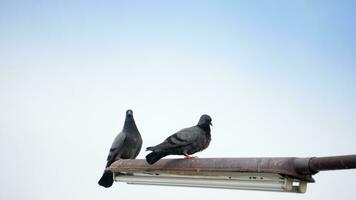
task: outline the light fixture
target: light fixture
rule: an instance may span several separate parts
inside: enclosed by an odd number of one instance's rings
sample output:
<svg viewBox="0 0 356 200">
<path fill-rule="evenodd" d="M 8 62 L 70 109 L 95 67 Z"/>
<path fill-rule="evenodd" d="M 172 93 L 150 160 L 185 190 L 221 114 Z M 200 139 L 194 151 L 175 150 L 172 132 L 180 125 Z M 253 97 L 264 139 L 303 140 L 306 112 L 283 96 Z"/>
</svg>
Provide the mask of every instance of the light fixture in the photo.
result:
<svg viewBox="0 0 356 200">
<path fill-rule="evenodd" d="M 292 157 L 239 158 L 206 158 L 184 159 L 163 159 L 152 165 L 147 164 L 146 160 L 142 159 L 121 159 L 115 162 L 106 169 L 113 172 L 114 180 L 120 182 L 125 182 L 129 184 L 155 185 L 168 186 L 196 187 L 209 188 L 233 189 L 286 192 L 299 193 L 306 193 L 307 183 L 311 183 L 315 182 L 312 176 L 320 171 L 344 169 L 356 169 L 356 155 L 345 155 L 343 156 L 315 157 L 304 158 Z"/>
<path fill-rule="evenodd" d="M 264 191 L 292 192 L 297 193 L 305 193 L 306 191 L 307 182 L 298 180 L 294 178 L 271 173 L 248 173 L 234 172 L 232 173 L 212 173 L 200 175 L 187 175 L 167 174 L 145 173 L 114 173 L 114 180 L 120 182 L 125 182 L 129 184 L 154 185 L 167 186 L 194 187 L 210 188 L 229 189 L 255 190 Z"/>
</svg>

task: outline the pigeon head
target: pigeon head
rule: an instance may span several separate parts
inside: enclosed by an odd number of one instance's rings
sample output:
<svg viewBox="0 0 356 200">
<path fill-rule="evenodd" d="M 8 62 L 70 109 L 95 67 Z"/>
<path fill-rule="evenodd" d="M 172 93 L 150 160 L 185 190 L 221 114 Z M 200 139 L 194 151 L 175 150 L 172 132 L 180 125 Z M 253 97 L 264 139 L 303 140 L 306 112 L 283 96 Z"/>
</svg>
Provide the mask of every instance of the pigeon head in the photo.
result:
<svg viewBox="0 0 356 200">
<path fill-rule="evenodd" d="M 211 125 L 212 127 L 212 120 L 210 116 L 206 114 L 205 114 L 201 116 L 199 122 L 198 121 L 198 126 L 202 126 L 206 125 L 204 126 L 209 125 L 207 126 Z"/>
<path fill-rule="evenodd" d="M 132 118 L 133 116 L 133 111 L 130 109 L 129 108 L 126 112 L 126 117 Z"/>
<path fill-rule="evenodd" d="M 129 108 L 126 112 L 126 117 L 124 125 L 124 130 L 127 131 L 136 131 L 137 129 L 133 115 L 133 111 L 130 109 Z"/>
</svg>

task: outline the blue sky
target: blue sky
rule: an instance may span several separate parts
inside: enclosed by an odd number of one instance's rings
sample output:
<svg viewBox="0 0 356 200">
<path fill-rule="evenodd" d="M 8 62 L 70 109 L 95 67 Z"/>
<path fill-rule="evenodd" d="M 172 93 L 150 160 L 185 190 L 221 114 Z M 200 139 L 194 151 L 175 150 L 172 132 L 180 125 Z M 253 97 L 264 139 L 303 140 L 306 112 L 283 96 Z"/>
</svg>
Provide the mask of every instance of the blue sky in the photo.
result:
<svg viewBox="0 0 356 200">
<path fill-rule="evenodd" d="M 219 63 L 221 68 L 246 68 L 255 74 L 293 83 L 304 88 L 309 88 L 314 86 L 324 88 L 323 84 L 339 82 L 345 86 L 345 92 L 350 92 L 349 88 L 355 80 L 355 26 L 354 3 L 345 1 L 338 2 L 328 1 L 300 1 L 296 2 L 274 1 L 223 1 L 194 1 L 169 2 L 160 1 L 148 2 L 132 1 L 128 2 L 106 1 L 101 3 L 90 1 L 67 2 L 63 1 L 26 1 L 22 2 L 10 1 L 1 3 L 0 23 L 1 27 L 1 55 L 3 62 L 15 65 L 14 60 L 25 60 L 29 63 L 39 61 L 68 59 L 73 60 L 85 60 L 90 56 L 95 63 L 105 60 L 119 60 L 124 56 L 150 57 L 155 56 L 159 57 L 173 56 L 179 59 L 213 60 Z M 318 79 L 325 79 L 322 84 L 318 83 Z"/>
<path fill-rule="evenodd" d="M 148 2 L 132 1 L 128 2 L 106 1 L 101 3 L 89 1 L 49 1 L 10 1 L 1 3 L 1 11 L 2 41 L 7 47 L 17 43 L 18 50 L 34 49 L 42 53 L 48 49 L 50 54 L 70 47 L 74 51 L 88 49 L 84 53 L 106 56 L 112 56 L 119 51 L 137 50 L 142 51 L 149 51 L 162 48 L 172 51 L 183 51 L 196 54 L 221 56 L 231 59 L 237 58 L 254 59 L 281 62 L 280 57 L 298 60 L 297 58 L 311 60 L 326 56 L 335 64 L 344 59 L 343 65 L 353 65 L 352 58 L 355 52 L 354 40 L 355 28 L 352 23 L 355 19 L 353 2 L 309 1 L 288 2 L 282 1 L 226 1 L 222 2 L 214 1 L 194 1 L 169 2 L 160 1 Z M 241 56 L 241 52 L 251 57 L 248 58 Z"/>
<path fill-rule="evenodd" d="M 154 195 L 159 191 L 163 196 L 178 191 L 183 196 L 174 199 L 202 197 L 199 189 L 162 188 L 133 186 L 118 183 L 111 190 L 105 190 L 96 185 L 105 163 L 106 154 L 114 136 L 122 128 L 124 112 L 129 108 L 133 109 L 136 121 L 144 141 L 144 147 L 157 143 L 181 128 L 194 125 L 201 114 L 206 113 L 212 116 L 214 126 L 212 130 L 212 143 L 208 149 L 200 153 L 199 157 L 307 156 L 323 156 L 355 153 L 356 76 L 355 7 L 355 1 L 136 1 L 0 1 L 0 153 L 6 165 L 1 166 L 2 171 L 9 171 L 0 182 L 4 192 L 0 194 L 1 199 L 51 199 L 85 198 L 89 199 L 116 198 L 133 198 L 131 192 L 137 193 L 137 198 L 143 198 L 142 194 Z M 316 176 L 317 183 L 311 185 L 305 196 L 310 199 L 350 199 L 353 194 L 350 189 L 336 182 L 349 180 L 348 185 L 354 184 L 350 177 L 355 177 L 355 171 L 321 173 Z M 276 199 L 299 199 L 300 195 L 242 191 L 204 190 L 204 199 L 215 199 L 222 196 L 231 197 L 241 196 L 245 199 L 255 199 L 265 197 Z M 87 167 L 80 171 L 72 170 L 83 162 Z M 30 163 L 31 173 L 21 170 Z M 142 151 L 137 158 L 143 158 L 146 153 Z M 74 180 L 68 181 L 68 177 L 78 177 Z M 53 165 L 59 168 L 54 174 Z M 42 180 L 54 180 L 50 184 Z"/>
</svg>

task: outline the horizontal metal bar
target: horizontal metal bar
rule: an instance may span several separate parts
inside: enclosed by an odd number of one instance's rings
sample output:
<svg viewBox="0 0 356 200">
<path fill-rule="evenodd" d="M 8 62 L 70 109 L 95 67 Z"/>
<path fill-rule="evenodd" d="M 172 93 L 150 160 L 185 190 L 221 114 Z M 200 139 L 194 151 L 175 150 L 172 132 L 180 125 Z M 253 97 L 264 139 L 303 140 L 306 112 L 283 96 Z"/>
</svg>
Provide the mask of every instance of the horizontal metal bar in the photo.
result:
<svg viewBox="0 0 356 200">
<path fill-rule="evenodd" d="M 309 182 L 315 182 L 309 174 L 301 174 L 294 168 L 295 162 L 300 163 L 308 163 L 309 158 L 291 158 L 275 157 L 273 158 L 205 158 L 183 159 L 163 159 L 152 165 L 147 164 L 146 160 L 142 159 L 138 159 L 134 160 L 130 159 L 124 160 L 119 160 L 113 163 L 108 169 L 114 172 L 143 173 L 159 174 L 163 173 L 167 174 L 190 175 L 205 175 L 217 173 L 251 172 L 254 173 L 271 173 L 285 175 Z"/>
<path fill-rule="evenodd" d="M 311 171 L 318 171 L 333 170 L 348 169 L 352 169 L 356 168 L 356 155 L 347 155 L 343 156 L 339 156 L 321 157 L 317 157 L 311 158 L 309 163 L 309 167 Z"/>
<path fill-rule="evenodd" d="M 206 175 L 220 173 L 233 173 L 238 172 L 261 173 L 269 173 L 280 174 L 284 176 L 288 176 L 303 181 L 310 182 L 314 182 L 314 180 L 311 176 L 319 171 L 327 170 L 348 169 L 356 168 L 356 155 L 348 155 L 346 156 L 320 157 L 305 158 L 287 157 L 244 158 L 205 158 L 183 159 L 163 159 L 152 165 L 147 164 L 146 160 L 142 159 L 122 159 L 113 163 L 108 169 L 114 172 L 136 173 L 165 174 L 190 175 Z"/>
</svg>

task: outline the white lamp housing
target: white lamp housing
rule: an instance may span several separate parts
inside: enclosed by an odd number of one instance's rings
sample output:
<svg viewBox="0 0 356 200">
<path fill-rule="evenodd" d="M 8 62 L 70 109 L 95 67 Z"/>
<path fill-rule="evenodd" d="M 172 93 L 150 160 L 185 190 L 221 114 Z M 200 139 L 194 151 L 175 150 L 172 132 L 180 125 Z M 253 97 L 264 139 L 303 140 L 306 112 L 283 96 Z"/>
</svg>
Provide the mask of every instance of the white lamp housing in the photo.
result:
<svg viewBox="0 0 356 200">
<path fill-rule="evenodd" d="M 201 175 L 188 175 L 166 174 L 136 173 L 114 173 L 114 180 L 120 182 L 125 182 L 129 184 L 154 185 L 167 186 L 196 187 L 208 188 L 231 189 L 251 190 L 268 191 L 288 192 L 301 193 L 305 193 L 307 184 L 305 181 L 300 181 L 293 178 L 271 173 L 256 173 L 234 172 L 229 173 L 212 173 Z"/>
</svg>

